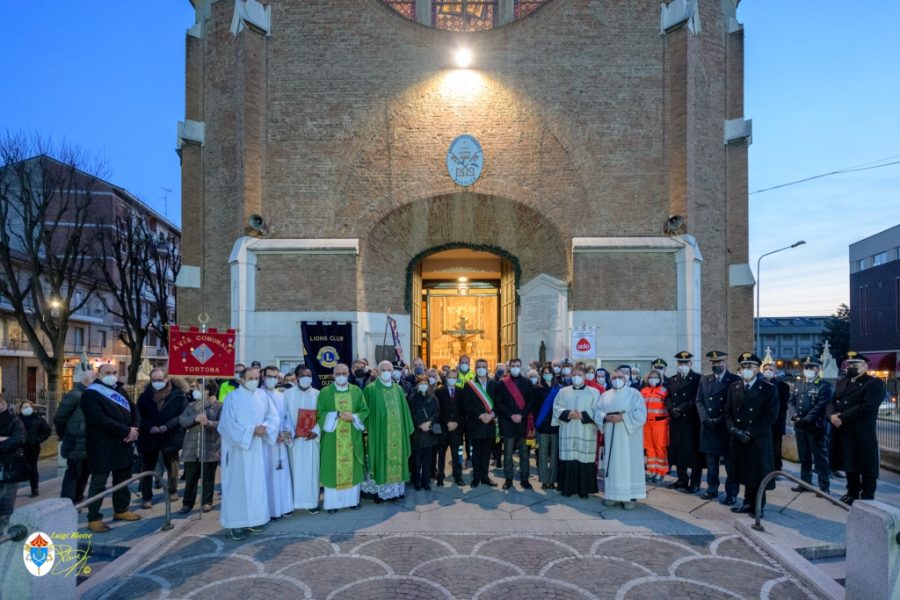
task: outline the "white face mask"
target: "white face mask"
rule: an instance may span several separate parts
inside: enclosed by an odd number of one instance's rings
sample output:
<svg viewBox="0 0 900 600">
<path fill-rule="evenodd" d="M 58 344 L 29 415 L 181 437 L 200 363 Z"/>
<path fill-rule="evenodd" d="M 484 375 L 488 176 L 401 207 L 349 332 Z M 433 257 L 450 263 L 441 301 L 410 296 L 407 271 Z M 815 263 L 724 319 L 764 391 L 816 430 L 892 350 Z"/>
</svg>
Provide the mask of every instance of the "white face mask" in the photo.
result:
<svg viewBox="0 0 900 600">
<path fill-rule="evenodd" d="M 258 388 L 259 382 L 258 380 L 248 380 L 243 383 L 243 385 L 246 389 L 250 391 L 254 391 Z"/>
<path fill-rule="evenodd" d="M 153 381 L 152 380 L 151 385 L 155 391 L 160 391 L 166 387 L 166 382 L 164 381 Z"/>
<path fill-rule="evenodd" d="M 483 368 L 477 368 L 476 371 L 477 376 L 481 377 L 485 377 L 487 374 L 487 369 L 482 367 Z"/>
<path fill-rule="evenodd" d="M 345 386 L 347 385 L 348 377 L 347 375 L 337 375 L 335 378 L 335 384 L 339 386 Z"/>
<path fill-rule="evenodd" d="M 298 382 L 299 386 L 303 389 L 308 389 L 311 385 L 312 381 L 312 377 L 305 376 L 300 378 L 299 378 Z"/>
<path fill-rule="evenodd" d="M 775 377 L 775 372 L 772 370 L 768 369 L 764 371 L 764 377 L 767 379 L 774 379 Z"/>
<path fill-rule="evenodd" d="M 564 367 L 562 370 L 562 374 L 565 375 L 569 375 L 571 372 L 571 368 L 567 367 Z"/>
<path fill-rule="evenodd" d="M 390 378 L 395 381 L 399 381 L 402 375 L 402 372 L 398 370 L 394 370 L 396 371 L 391 371 L 391 375 Z"/>
<path fill-rule="evenodd" d="M 552 369 L 554 373 L 555 374 L 559 374 L 561 370 L 560 371 L 560 367 L 556 366 L 553 366 Z"/>
<path fill-rule="evenodd" d="M 587 373 L 586 372 L 585 377 L 588 381 L 594 381 L 596 377 L 597 376 L 593 373 Z"/>
<path fill-rule="evenodd" d="M 435 377 L 429 377 L 428 379 L 429 385 L 435 385 L 437 380 L 436 379 Z"/>
<path fill-rule="evenodd" d="M 616 378 L 612 380 L 613 387 L 617 389 L 621 389 L 623 388 L 625 384 L 625 380 L 621 378 Z"/>
<path fill-rule="evenodd" d="M 429 386 L 426 384 L 422 383 L 417 386 L 418 391 L 423 394 L 427 392 Z"/>
<path fill-rule="evenodd" d="M 30 416 L 33 414 L 33 410 L 31 407 L 27 407 L 22 409 L 22 415 L 25 416 Z"/>
<path fill-rule="evenodd" d="M 456 385 L 457 379 L 455 378 L 448 378 L 447 381 L 447 385 L 448 387 L 452 387 Z"/>
<path fill-rule="evenodd" d="M 113 375 L 108 375 L 101 378 L 101 382 L 109 387 L 113 387 L 117 384 L 118 380 L 117 376 Z"/>
<path fill-rule="evenodd" d="M 537 377 L 531 377 L 530 380 L 533 385 L 537 385 L 539 380 Z"/>
<path fill-rule="evenodd" d="M 276 387 L 277 383 L 277 378 L 271 377 L 267 377 L 265 380 L 265 384 L 266 388 L 270 389 L 274 389 Z"/>
<path fill-rule="evenodd" d="M 690 365 L 678 365 L 677 370 L 680 375 L 685 376 L 690 372 L 691 368 Z"/>
<path fill-rule="evenodd" d="M 521 374 L 521 369 L 518 367 L 511 367 L 510 369 L 510 373 L 513 377 L 517 377 Z"/>
<path fill-rule="evenodd" d="M 657 378 L 651 378 L 647 380 L 649 381 L 648 382 L 651 387 L 655 387 L 659 385 L 661 381 Z"/>
<path fill-rule="evenodd" d="M 806 369 L 803 371 L 804 377 L 808 380 L 813 380 L 816 378 L 817 374 L 818 373 L 814 370 L 810 369 Z"/>
<path fill-rule="evenodd" d="M 202 394 L 201 390 L 196 390 L 196 389 L 191 392 L 193 400 L 198 400 L 202 399 Z"/>
<path fill-rule="evenodd" d="M 382 371 L 380 375 L 380 378 L 382 382 L 386 383 L 390 383 L 392 380 L 392 371 Z"/>
<path fill-rule="evenodd" d="M 745 368 L 743 369 L 742 370 L 742 376 L 744 380 L 749 381 L 755 378 L 755 374 L 753 370 L 749 368 Z"/>
<path fill-rule="evenodd" d="M 459 371 L 463 373 L 467 373 L 468 372 L 470 367 L 467 363 L 463 363 L 459 365 Z"/>
<path fill-rule="evenodd" d="M 577 376 L 573 376 L 572 381 L 573 385 L 578 386 L 580 386 L 584 384 L 584 379 L 582 376 L 576 375 Z"/>
</svg>

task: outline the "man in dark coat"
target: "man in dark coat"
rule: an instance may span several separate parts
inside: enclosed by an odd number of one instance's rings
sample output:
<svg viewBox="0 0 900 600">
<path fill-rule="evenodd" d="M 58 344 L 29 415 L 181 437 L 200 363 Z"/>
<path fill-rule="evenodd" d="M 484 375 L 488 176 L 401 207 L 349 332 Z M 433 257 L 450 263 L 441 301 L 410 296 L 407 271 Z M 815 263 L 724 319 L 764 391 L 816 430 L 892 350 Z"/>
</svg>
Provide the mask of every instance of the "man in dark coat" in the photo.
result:
<svg viewBox="0 0 900 600">
<path fill-rule="evenodd" d="M 806 358 L 803 364 L 804 379 L 796 383 L 789 402 L 795 413 L 792 418 L 801 469 L 801 479 L 807 483 L 812 483 L 812 472 L 814 467 L 818 477 L 819 489 L 827 493 L 830 489 L 830 469 L 828 464 L 825 440 L 826 412 L 834 397 L 834 387 L 821 377 L 821 363 L 811 356 Z M 796 486 L 791 491 L 800 492 L 805 491 L 804 487 Z"/>
<path fill-rule="evenodd" d="M 150 374 L 150 382 L 140 396 L 137 403 L 140 416 L 140 436 L 137 443 L 144 471 L 154 470 L 161 455 L 167 471 L 168 492 L 171 500 L 177 500 L 178 470 L 178 453 L 182 446 L 184 431 L 179 420 L 187 405 L 187 400 L 183 391 L 169 380 L 165 370 L 161 368 L 154 368 Z M 151 508 L 153 495 L 151 478 L 141 479 L 143 508 Z"/>
<path fill-rule="evenodd" d="M 760 359 L 754 353 L 746 352 L 737 357 L 741 368 L 741 381 L 732 383 L 728 391 L 725 412 L 725 423 L 732 437 L 731 446 L 735 476 L 738 482 L 745 486 L 743 505 L 730 509 L 735 513 L 747 513 L 755 517 L 755 503 L 761 480 L 773 470 L 773 454 L 772 427 L 778 417 L 779 402 L 776 388 L 759 376 Z M 761 509 L 765 506 L 766 498 L 763 490 Z"/>
<path fill-rule="evenodd" d="M 779 400 L 779 413 L 773 426 L 772 432 L 773 444 L 773 470 L 782 470 L 783 463 L 782 456 L 782 442 L 786 429 L 787 406 L 791 395 L 791 388 L 786 382 L 777 378 L 776 364 L 769 362 L 762 365 L 762 372 L 765 380 L 775 386 Z M 770 482 L 768 489 L 771 490 L 775 488 L 775 479 Z"/>
<path fill-rule="evenodd" d="M 61 487 L 61 498 L 68 498 L 76 505 L 84 499 L 84 495 L 90 473 L 85 446 L 85 426 L 84 417 L 80 407 L 81 396 L 88 386 L 92 384 L 97 374 L 89 370 L 84 372 L 81 381 L 75 383 L 72 389 L 64 395 L 54 417 L 54 425 L 58 437 L 61 441 L 60 453 L 67 461 L 67 466 Z"/>
<path fill-rule="evenodd" d="M 696 403 L 697 394 L 701 376 L 691 368 L 693 355 L 689 352 L 683 351 L 675 355 L 677 363 L 677 372 L 668 382 L 668 395 L 665 402 L 670 418 L 668 458 L 670 465 L 676 465 L 678 479 L 667 487 L 692 494 L 700 490 L 703 465 L 703 459 L 699 449 L 700 423 Z"/>
<path fill-rule="evenodd" d="M 493 487 L 497 485 L 488 475 L 491 452 L 497 436 L 496 383 L 487 375 L 487 361 L 479 358 L 476 362 L 476 376 L 468 381 L 460 391 L 462 402 L 467 414 L 467 432 L 473 448 L 472 460 L 473 468 L 473 478 L 471 484 L 473 488 L 481 484 Z"/>
<path fill-rule="evenodd" d="M 440 437 L 437 455 L 437 484 L 442 487 L 445 476 L 446 454 L 449 449 L 453 479 L 457 486 L 463 486 L 460 450 L 463 438 L 463 434 L 466 417 L 464 408 L 461 402 L 462 394 L 460 388 L 456 388 L 457 370 L 451 368 L 447 373 L 446 385 L 438 385 L 436 395 L 440 404 L 440 421 L 443 431 Z"/>
<path fill-rule="evenodd" d="M 726 353 L 711 350 L 706 355 L 711 364 L 712 373 L 702 376 L 699 386 L 696 401 L 701 426 L 699 450 L 706 456 L 707 480 L 707 491 L 701 498 L 710 500 L 718 498 L 720 464 L 724 458 L 726 472 L 724 505 L 735 505 L 740 486 L 733 475 L 734 470 L 730 449 L 730 436 L 725 424 L 725 406 L 729 387 L 736 381 L 740 381 L 740 377 L 728 371 L 725 362 Z"/>
<path fill-rule="evenodd" d="M 510 489 L 513 484 L 514 473 L 513 454 L 518 448 L 519 462 L 520 486 L 524 489 L 531 489 L 529 456 L 530 449 L 526 442 L 529 422 L 533 433 L 534 419 L 532 401 L 532 386 L 530 381 L 521 371 L 521 359 L 515 358 L 509 361 L 510 371 L 496 383 L 496 411 L 499 416 L 500 434 L 504 441 L 504 456 L 503 461 L 505 482 L 502 489 Z"/>
<path fill-rule="evenodd" d="M 857 352 L 853 351 L 847 353 L 846 376 L 837 382 L 834 400 L 828 415 L 832 426 L 830 457 L 832 470 L 845 470 L 847 477 L 847 494 L 840 500 L 850 505 L 857 499 L 870 500 L 874 498 L 879 470 L 879 451 L 876 427 L 878 408 L 884 397 L 885 387 L 883 380 L 867 374 L 867 358 Z"/>
<path fill-rule="evenodd" d="M 85 444 L 91 475 L 88 496 L 98 495 L 106 489 L 106 482 L 111 473 L 114 486 L 131 478 L 133 444 L 138 438 L 139 417 L 137 409 L 131 402 L 117 378 L 117 366 L 105 363 L 98 369 L 98 380 L 84 391 L 81 398 L 81 408 L 85 421 Z M 134 521 L 142 518 L 129 510 L 130 490 L 125 486 L 113 493 L 114 520 Z M 91 503 L 88 509 L 88 527 L 92 532 L 101 533 L 108 531 L 109 527 L 102 520 L 101 508 L 102 498 Z"/>
</svg>

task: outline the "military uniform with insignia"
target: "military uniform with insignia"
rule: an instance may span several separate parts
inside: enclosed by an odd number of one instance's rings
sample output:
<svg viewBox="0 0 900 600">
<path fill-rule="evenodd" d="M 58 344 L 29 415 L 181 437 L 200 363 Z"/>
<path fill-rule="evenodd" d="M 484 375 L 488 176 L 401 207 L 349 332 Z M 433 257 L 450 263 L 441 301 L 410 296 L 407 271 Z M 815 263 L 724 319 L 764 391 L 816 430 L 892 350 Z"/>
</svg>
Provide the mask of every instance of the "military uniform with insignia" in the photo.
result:
<svg viewBox="0 0 900 600">
<path fill-rule="evenodd" d="M 707 480 L 707 491 L 701 498 L 709 500 L 718 498 L 720 464 L 724 459 L 727 477 L 725 483 L 725 498 L 722 504 L 733 505 L 739 492 L 739 485 L 732 474 L 734 470 L 730 448 L 731 440 L 725 422 L 725 406 L 729 387 L 740 380 L 739 376 L 728 371 L 725 365 L 726 353 L 714 350 L 706 354 L 712 365 L 713 372 L 701 377 L 696 400 L 697 409 L 701 425 L 699 450 L 706 456 Z"/>
<path fill-rule="evenodd" d="M 669 463 L 676 465 L 678 479 L 667 487 L 690 493 L 697 493 L 702 479 L 703 459 L 699 449 L 699 436 L 700 424 L 695 401 L 701 376 L 691 369 L 692 354 L 684 350 L 675 355 L 678 365 L 678 373 L 669 379 L 667 387 L 669 393 L 666 399 L 666 406 L 669 416 L 670 438 L 668 452 Z"/>
<path fill-rule="evenodd" d="M 814 465 L 818 478 L 818 486 L 823 491 L 828 492 L 830 488 L 830 471 L 827 458 L 826 437 L 826 412 L 834 396 L 834 387 L 822 378 L 819 370 L 822 365 L 812 357 L 807 357 L 803 363 L 804 378 L 795 384 L 789 403 L 795 413 L 792 418 L 801 469 L 801 479 L 807 483 L 812 483 L 812 471 Z M 805 489 L 797 485 L 793 490 L 801 493 Z"/>
</svg>

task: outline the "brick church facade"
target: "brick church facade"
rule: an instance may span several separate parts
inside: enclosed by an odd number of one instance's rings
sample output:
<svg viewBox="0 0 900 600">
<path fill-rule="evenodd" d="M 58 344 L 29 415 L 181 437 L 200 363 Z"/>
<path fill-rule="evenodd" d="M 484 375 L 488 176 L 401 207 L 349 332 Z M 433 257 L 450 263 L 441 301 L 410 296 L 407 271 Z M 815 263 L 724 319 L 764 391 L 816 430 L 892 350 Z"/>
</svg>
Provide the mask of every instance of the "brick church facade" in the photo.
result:
<svg viewBox="0 0 900 600">
<path fill-rule="evenodd" d="M 198 21 L 187 33 L 185 120 L 178 125 L 183 177 L 183 268 L 178 294 L 181 323 L 207 312 L 211 326 L 238 328 L 238 359 L 288 363 L 299 355 L 299 321 L 352 321 L 357 354 L 372 357 L 383 339 L 386 311 L 396 316 L 407 358 L 420 352 L 428 328 L 419 309 L 421 260 L 454 247 L 502 256 L 499 358 L 536 359 L 542 344 L 550 357 L 569 354 L 572 327 L 596 327 L 600 360 L 643 362 L 686 349 L 698 356 L 713 348 L 735 354 L 752 347 L 752 278 L 748 264 L 747 166 L 750 126 L 743 113 L 743 28 L 736 18 L 737 0 L 674 0 L 666 5 L 650 0 L 545 0 L 524 11 L 515 0 L 482 2 L 495 13 L 484 31 L 453 31 L 437 26 L 444 2 L 366 0 L 193 0 Z M 462 133 L 476 137 L 483 151 L 483 170 L 477 182 L 462 188 L 448 174 L 447 148 Z M 453 56 L 461 47 L 471 52 L 471 66 L 458 69 Z M 264 218 L 263 230 L 247 227 L 252 214 Z"/>
</svg>

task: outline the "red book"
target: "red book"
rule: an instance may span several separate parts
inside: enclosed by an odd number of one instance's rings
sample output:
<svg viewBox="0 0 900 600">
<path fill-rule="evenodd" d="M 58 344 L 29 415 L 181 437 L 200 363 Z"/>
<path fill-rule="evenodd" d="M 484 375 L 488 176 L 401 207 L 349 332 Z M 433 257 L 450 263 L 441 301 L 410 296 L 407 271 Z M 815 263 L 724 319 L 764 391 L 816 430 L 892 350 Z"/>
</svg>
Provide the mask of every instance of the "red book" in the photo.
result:
<svg viewBox="0 0 900 600">
<path fill-rule="evenodd" d="M 312 409 L 299 409 L 298 412 L 296 427 L 295 432 L 295 437 L 300 437 L 304 438 L 308 437 L 317 424 L 317 411 Z"/>
</svg>

